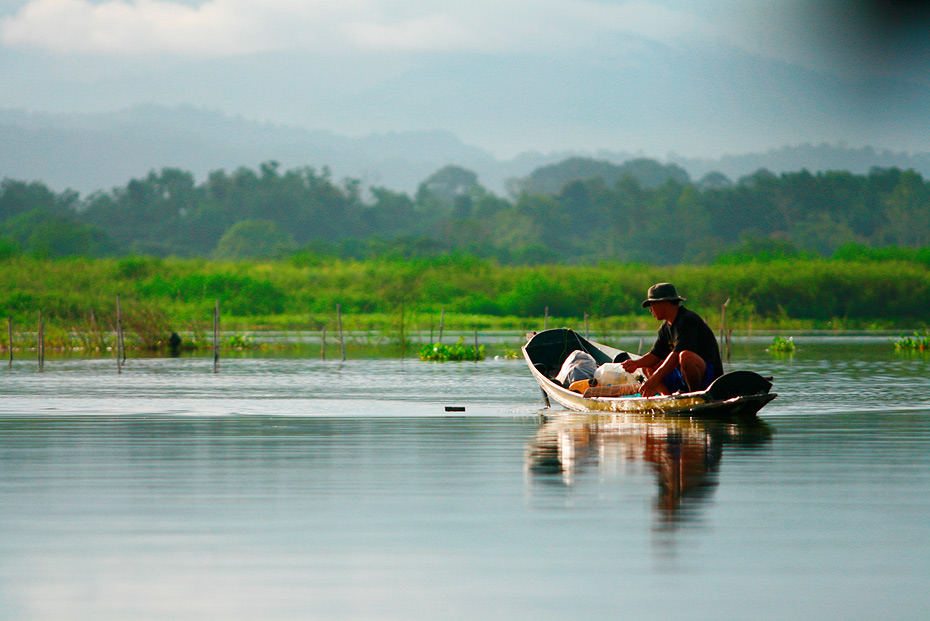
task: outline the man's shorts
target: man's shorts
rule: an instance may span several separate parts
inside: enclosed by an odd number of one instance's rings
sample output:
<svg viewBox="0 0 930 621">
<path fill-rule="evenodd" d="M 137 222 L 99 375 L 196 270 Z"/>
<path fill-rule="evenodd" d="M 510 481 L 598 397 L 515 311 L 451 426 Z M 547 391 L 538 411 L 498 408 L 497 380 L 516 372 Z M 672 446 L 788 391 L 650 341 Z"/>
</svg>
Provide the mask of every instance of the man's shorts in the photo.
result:
<svg viewBox="0 0 930 621">
<path fill-rule="evenodd" d="M 680 367 L 677 367 L 664 377 L 664 381 L 669 391 L 674 392 L 691 392 L 681 373 Z M 706 389 L 714 379 L 714 367 L 712 363 L 706 362 L 706 368 L 705 375 L 702 382 L 702 386 L 698 390 Z"/>
</svg>

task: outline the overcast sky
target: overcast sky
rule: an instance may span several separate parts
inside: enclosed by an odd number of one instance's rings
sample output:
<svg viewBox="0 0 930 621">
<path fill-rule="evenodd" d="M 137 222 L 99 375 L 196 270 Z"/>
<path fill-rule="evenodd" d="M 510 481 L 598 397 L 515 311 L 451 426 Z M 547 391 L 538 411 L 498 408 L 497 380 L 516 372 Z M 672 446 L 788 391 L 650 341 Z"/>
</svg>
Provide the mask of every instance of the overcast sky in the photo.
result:
<svg viewBox="0 0 930 621">
<path fill-rule="evenodd" d="M 43 112 L 116 111 L 138 103 L 189 104 L 253 119 L 361 136 L 373 132 L 445 129 L 504 158 L 525 150 L 601 149 L 639 151 L 649 155 L 719 156 L 807 143 L 831 142 L 917 152 L 930 151 L 930 79 L 926 14 L 922 2 L 762 0 L 467 0 L 0 0 L 0 107 Z"/>
</svg>

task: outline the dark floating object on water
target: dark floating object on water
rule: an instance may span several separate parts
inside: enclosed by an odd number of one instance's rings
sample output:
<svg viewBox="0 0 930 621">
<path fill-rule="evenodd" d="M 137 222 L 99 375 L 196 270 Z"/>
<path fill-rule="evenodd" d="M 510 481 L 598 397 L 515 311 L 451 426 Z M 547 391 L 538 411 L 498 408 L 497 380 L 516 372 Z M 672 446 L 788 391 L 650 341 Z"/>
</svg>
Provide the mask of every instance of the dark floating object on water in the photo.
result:
<svg viewBox="0 0 930 621">
<path fill-rule="evenodd" d="M 463 406 L 445 406 L 445 411 L 448 412 L 463 412 L 465 411 L 465 407 Z"/>
</svg>

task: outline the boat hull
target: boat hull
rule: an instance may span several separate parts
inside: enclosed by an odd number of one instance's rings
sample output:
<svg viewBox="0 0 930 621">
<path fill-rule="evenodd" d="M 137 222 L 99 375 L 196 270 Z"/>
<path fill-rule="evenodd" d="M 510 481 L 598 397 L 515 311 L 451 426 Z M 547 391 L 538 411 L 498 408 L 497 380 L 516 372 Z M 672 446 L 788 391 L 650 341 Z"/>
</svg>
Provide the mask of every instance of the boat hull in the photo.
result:
<svg viewBox="0 0 930 621">
<path fill-rule="evenodd" d="M 581 338 L 568 329 L 545 331 L 531 335 L 522 352 L 533 375 L 549 402 L 554 402 L 569 410 L 579 412 L 593 412 L 655 414 L 701 418 L 750 418 L 778 395 L 768 391 L 772 384 L 754 373 L 741 371 L 718 378 L 719 385 L 700 392 L 648 397 L 586 397 L 556 383 L 542 370 L 556 368 L 556 364 L 574 349 L 582 349 L 592 354 L 600 363 L 613 358 L 621 351 Z"/>
</svg>

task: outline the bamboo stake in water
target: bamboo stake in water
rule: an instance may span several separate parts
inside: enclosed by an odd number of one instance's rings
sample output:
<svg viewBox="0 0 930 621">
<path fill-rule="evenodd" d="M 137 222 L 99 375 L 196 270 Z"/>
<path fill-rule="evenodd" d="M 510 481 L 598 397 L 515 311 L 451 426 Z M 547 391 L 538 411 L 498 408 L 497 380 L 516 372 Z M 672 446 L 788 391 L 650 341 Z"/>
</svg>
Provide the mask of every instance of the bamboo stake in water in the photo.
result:
<svg viewBox="0 0 930 621">
<path fill-rule="evenodd" d="M 441 313 L 437 343 L 441 343 L 444 327 L 444 309 L 441 309 Z"/>
<path fill-rule="evenodd" d="M 544 324 L 544 329 L 548 330 L 549 316 L 549 311 L 548 306 L 545 307 Z"/>
<path fill-rule="evenodd" d="M 8 316 L 8 334 L 9 352 L 9 356 L 8 369 L 12 369 L 13 357 L 13 337 L 12 318 Z"/>
<path fill-rule="evenodd" d="M 589 317 L 588 313 L 584 313 L 585 336 L 586 339 L 589 339 L 589 322 L 588 324 Z"/>
<path fill-rule="evenodd" d="M 337 309 L 337 317 L 339 333 L 339 338 L 341 347 L 342 357 L 342 361 L 346 360 L 345 344 L 344 339 L 342 322 L 341 315 L 341 305 L 337 303 L 336 311 Z"/>
<path fill-rule="evenodd" d="M 118 373 L 121 373 L 122 361 L 124 360 L 123 351 L 124 342 L 123 337 L 123 332 L 121 312 L 120 294 L 117 294 L 117 316 L 116 353 Z"/>
<path fill-rule="evenodd" d="M 726 298 L 728 299 L 722 304 L 721 309 L 720 339 L 720 346 L 722 350 L 726 343 L 726 323 L 725 325 L 726 309 L 730 302 L 730 298 Z"/>
<path fill-rule="evenodd" d="M 478 338 L 478 334 L 477 327 L 474 331 L 474 335 L 475 357 L 475 361 L 478 362 L 479 360 L 479 351 Z"/>
<path fill-rule="evenodd" d="M 322 328 L 321 337 L 321 360 L 325 360 L 326 338 L 326 327 L 325 324 Z"/>
<path fill-rule="evenodd" d="M 37 340 L 37 350 L 38 368 L 39 372 L 44 372 L 44 322 L 42 318 L 42 313 L 40 310 L 39 317 L 39 324 Z"/>
<path fill-rule="evenodd" d="M 400 308 L 400 334 L 399 332 L 400 344 L 401 358 L 404 359 L 406 352 L 405 324 L 404 326 L 404 303 L 405 302 L 401 301 Z"/>
<path fill-rule="evenodd" d="M 219 336 L 220 328 L 220 312 L 219 299 L 216 297 L 214 311 L 214 355 L 214 372 L 218 371 L 220 352 Z"/>
<path fill-rule="evenodd" d="M 127 350 L 125 344 L 125 332 L 121 322 L 120 331 L 120 350 L 122 354 L 122 363 L 125 364 L 127 356 Z"/>
</svg>

